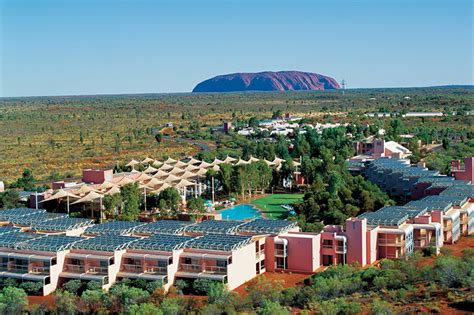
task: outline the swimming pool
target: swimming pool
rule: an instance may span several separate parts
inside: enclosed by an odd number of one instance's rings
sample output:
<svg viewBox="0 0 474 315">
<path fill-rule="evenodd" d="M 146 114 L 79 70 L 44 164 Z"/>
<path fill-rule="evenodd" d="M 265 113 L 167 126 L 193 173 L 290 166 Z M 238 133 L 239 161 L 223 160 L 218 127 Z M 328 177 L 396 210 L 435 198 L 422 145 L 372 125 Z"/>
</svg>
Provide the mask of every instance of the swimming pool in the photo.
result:
<svg viewBox="0 0 474 315">
<path fill-rule="evenodd" d="M 257 209 L 253 206 L 249 204 L 240 204 L 233 207 L 223 210 L 219 211 L 220 214 L 222 214 L 222 219 L 225 220 L 242 220 L 246 219 L 259 218 L 262 216 L 259 210 Z"/>
</svg>

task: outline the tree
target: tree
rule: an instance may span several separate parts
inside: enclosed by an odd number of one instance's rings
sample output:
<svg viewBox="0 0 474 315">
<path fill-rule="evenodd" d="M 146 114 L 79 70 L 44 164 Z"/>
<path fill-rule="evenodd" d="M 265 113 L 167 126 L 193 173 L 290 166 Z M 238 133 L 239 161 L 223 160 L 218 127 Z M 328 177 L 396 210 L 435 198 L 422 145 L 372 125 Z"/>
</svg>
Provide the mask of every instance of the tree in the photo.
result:
<svg viewBox="0 0 474 315">
<path fill-rule="evenodd" d="M 81 311 L 88 313 L 98 313 L 107 310 L 110 303 L 108 297 L 105 292 L 101 289 L 97 290 L 86 290 L 82 293 L 80 301 L 80 307 Z"/>
<path fill-rule="evenodd" d="M 0 314 L 11 314 L 13 315 L 18 314 L 22 314 L 28 305 L 27 295 L 23 289 L 12 287 L 5 287 L 0 293 Z"/>
<path fill-rule="evenodd" d="M 123 207 L 122 212 L 120 215 L 121 220 L 129 221 L 133 221 L 137 220 L 140 214 L 140 207 L 139 209 L 140 201 L 140 191 L 137 182 L 133 183 L 127 184 L 121 187 L 121 192 L 120 192 L 123 203 Z"/>
<path fill-rule="evenodd" d="M 275 301 L 264 300 L 263 306 L 259 312 L 258 313 L 258 314 L 263 315 L 281 315 L 290 314 L 289 310 L 285 307 L 281 306 L 279 302 Z"/>
<path fill-rule="evenodd" d="M 158 307 L 151 303 L 144 303 L 142 304 L 133 304 L 129 306 L 128 307 L 127 314 L 134 315 L 159 315 L 163 314 L 162 310 Z"/>
<path fill-rule="evenodd" d="M 19 287 L 25 291 L 28 295 L 35 295 L 40 293 L 41 290 L 42 292 L 43 287 L 43 283 L 38 281 L 37 282 L 31 281 L 24 281 L 26 282 L 22 282 Z"/>
<path fill-rule="evenodd" d="M 74 280 L 70 280 L 63 284 L 63 288 L 67 291 L 73 294 L 77 295 L 83 286 L 83 284 L 81 280 L 76 279 Z"/>
<path fill-rule="evenodd" d="M 181 197 L 178 191 L 173 187 L 169 187 L 160 192 L 158 199 L 159 205 L 161 210 L 166 210 L 170 211 L 172 215 L 176 216 L 179 212 L 181 201 Z"/>
<path fill-rule="evenodd" d="M 21 188 L 28 191 L 33 191 L 34 189 L 34 184 L 32 184 L 36 181 L 31 170 L 29 169 L 25 169 L 22 174 L 22 177 L 17 179 L 16 182 L 11 185 L 12 188 Z"/>
<path fill-rule="evenodd" d="M 165 298 L 161 304 L 160 303 L 160 307 L 164 315 L 175 315 L 179 313 L 180 307 L 178 303 L 178 300 L 174 298 Z"/>
<path fill-rule="evenodd" d="M 76 313 L 76 296 L 73 294 L 69 292 L 65 292 L 58 290 L 56 290 L 53 294 L 54 300 L 54 304 L 56 308 L 57 313 L 60 314 L 72 315 Z"/>
<path fill-rule="evenodd" d="M 116 212 L 116 210 L 120 208 L 122 204 L 122 195 L 118 193 L 114 194 L 109 194 L 104 196 L 103 201 L 104 210 L 103 212 L 106 218 L 110 218 L 113 217 Z"/>
<path fill-rule="evenodd" d="M 206 210 L 205 205 L 204 199 L 200 197 L 196 197 L 198 198 L 192 198 L 187 201 L 187 207 L 192 213 L 196 214 L 200 214 L 205 213 Z"/>
<path fill-rule="evenodd" d="M 214 281 L 213 280 L 205 279 L 197 279 L 193 281 L 192 287 L 195 293 L 199 295 L 205 295 L 208 291 L 211 285 Z"/>
<path fill-rule="evenodd" d="M 158 144 L 162 144 L 161 143 L 163 139 L 163 135 L 161 133 L 157 133 L 155 136 L 155 140 L 156 140 Z"/>
<path fill-rule="evenodd" d="M 0 193 L 0 208 L 2 208 L 7 209 L 16 207 L 19 203 L 20 199 L 18 191 L 14 190 L 7 190 L 4 192 Z"/>
</svg>

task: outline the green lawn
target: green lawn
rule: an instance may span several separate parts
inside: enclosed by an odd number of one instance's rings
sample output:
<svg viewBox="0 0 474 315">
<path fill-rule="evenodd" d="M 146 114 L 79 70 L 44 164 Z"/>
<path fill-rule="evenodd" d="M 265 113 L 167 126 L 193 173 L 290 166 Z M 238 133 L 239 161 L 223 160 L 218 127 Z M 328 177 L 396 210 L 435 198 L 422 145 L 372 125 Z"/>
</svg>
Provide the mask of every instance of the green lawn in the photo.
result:
<svg viewBox="0 0 474 315">
<path fill-rule="evenodd" d="M 264 213 L 267 218 L 272 219 L 286 219 L 288 211 L 280 205 L 290 204 L 294 202 L 302 199 L 304 195 L 302 194 L 272 194 L 265 197 L 250 202 L 258 208 Z"/>
</svg>

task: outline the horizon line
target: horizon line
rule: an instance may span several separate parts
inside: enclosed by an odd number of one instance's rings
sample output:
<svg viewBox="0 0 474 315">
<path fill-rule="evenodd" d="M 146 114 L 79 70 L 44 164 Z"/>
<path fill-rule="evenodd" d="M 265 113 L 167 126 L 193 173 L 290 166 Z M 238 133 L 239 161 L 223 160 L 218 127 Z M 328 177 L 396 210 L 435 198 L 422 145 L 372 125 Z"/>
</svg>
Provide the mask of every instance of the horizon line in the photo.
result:
<svg viewBox="0 0 474 315">
<path fill-rule="evenodd" d="M 109 96 L 143 95 L 165 95 L 188 94 L 200 95 L 207 94 L 222 94 L 245 93 L 270 93 L 315 92 L 336 92 L 344 89 L 340 88 L 339 89 L 317 90 L 307 90 L 267 91 L 261 91 L 257 90 L 253 91 L 239 91 L 217 92 L 193 92 L 191 91 L 183 92 L 136 92 L 114 93 L 72 94 L 41 95 L 6 96 L 0 96 L 0 99 L 25 98 L 59 97 L 64 97 Z M 443 85 L 417 86 L 402 86 L 398 87 L 394 86 L 380 87 L 363 87 L 345 88 L 344 91 L 363 90 L 370 90 L 393 89 L 412 89 L 435 88 L 474 88 L 474 84 L 447 84 Z"/>
</svg>

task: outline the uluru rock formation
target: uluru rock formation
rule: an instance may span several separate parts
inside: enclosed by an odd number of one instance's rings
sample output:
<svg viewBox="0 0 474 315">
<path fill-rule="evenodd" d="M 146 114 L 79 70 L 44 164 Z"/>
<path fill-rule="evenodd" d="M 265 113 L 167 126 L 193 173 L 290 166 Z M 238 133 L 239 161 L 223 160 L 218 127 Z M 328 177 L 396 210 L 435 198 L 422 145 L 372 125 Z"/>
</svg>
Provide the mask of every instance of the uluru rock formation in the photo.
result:
<svg viewBox="0 0 474 315">
<path fill-rule="evenodd" d="M 239 73 L 220 75 L 197 84 L 192 92 L 227 92 L 250 91 L 279 91 L 302 90 L 326 90 L 339 89 L 340 87 L 336 80 L 330 77 L 315 73 L 295 71 L 286 71 L 274 72 L 266 71 L 268 72 L 250 73 Z"/>
</svg>

